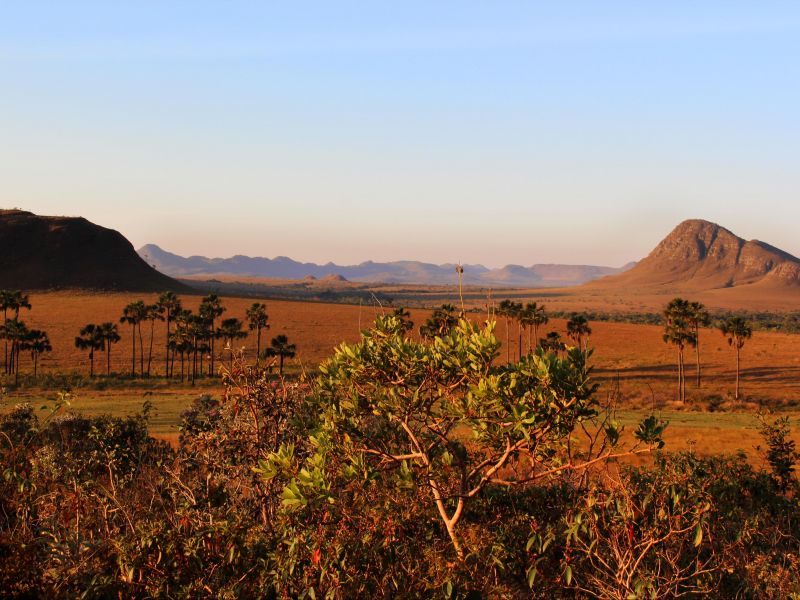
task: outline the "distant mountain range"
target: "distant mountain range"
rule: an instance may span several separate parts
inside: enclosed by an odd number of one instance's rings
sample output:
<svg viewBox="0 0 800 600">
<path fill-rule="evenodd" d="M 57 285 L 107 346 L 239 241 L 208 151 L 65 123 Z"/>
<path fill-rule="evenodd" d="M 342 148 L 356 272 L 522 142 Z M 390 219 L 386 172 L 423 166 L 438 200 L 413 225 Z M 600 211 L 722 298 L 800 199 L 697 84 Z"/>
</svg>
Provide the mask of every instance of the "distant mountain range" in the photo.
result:
<svg viewBox="0 0 800 600">
<path fill-rule="evenodd" d="M 138 250 L 139 255 L 156 269 L 173 277 L 223 276 L 235 276 L 292 280 L 311 278 L 339 277 L 354 282 L 371 282 L 409 284 L 448 284 L 458 282 L 454 264 L 439 265 L 414 261 L 378 262 L 369 261 L 356 265 L 302 263 L 283 256 L 274 258 L 252 257 L 239 255 L 228 258 L 210 258 L 202 256 L 183 257 L 165 250 L 154 244 L 148 244 Z M 530 266 L 510 265 L 492 270 L 482 265 L 464 265 L 464 283 L 468 285 L 507 287 L 561 287 L 577 285 L 605 276 L 624 272 L 636 263 L 631 263 L 620 268 L 584 265 L 537 264 Z"/>
</svg>

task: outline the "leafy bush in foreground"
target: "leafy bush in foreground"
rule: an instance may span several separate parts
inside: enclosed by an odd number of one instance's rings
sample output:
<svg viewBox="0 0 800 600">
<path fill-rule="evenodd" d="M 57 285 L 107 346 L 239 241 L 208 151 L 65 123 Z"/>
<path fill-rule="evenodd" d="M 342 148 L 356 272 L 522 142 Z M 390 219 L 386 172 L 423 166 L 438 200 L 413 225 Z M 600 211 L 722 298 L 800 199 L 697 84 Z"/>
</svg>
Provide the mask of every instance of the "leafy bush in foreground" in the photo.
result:
<svg viewBox="0 0 800 600">
<path fill-rule="evenodd" d="M 173 449 L 147 436 L 147 410 L 134 418 L 82 417 L 59 410 L 41 422 L 30 407 L 20 406 L 0 420 L 0 592 L 9 597 L 271 597 L 340 598 L 361 597 L 660 598 L 712 596 L 722 598 L 785 598 L 800 595 L 800 514 L 790 448 L 778 422 L 768 435 L 773 473 L 751 469 L 743 458 L 657 453 L 653 467 L 601 467 L 622 454 L 659 447 L 664 424 L 651 417 L 639 425 L 637 448 L 623 448 L 612 416 L 595 402 L 586 353 L 572 349 L 562 358 L 541 351 L 510 364 L 498 364 L 493 330 L 462 321 L 427 344 L 408 340 L 401 322 L 384 316 L 355 344 L 340 346 L 312 384 L 288 383 L 259 369 L 237 365 L 225 376 L 222 398 L 201 397 L 184 415 L 179 446 Z"/>
</svg>

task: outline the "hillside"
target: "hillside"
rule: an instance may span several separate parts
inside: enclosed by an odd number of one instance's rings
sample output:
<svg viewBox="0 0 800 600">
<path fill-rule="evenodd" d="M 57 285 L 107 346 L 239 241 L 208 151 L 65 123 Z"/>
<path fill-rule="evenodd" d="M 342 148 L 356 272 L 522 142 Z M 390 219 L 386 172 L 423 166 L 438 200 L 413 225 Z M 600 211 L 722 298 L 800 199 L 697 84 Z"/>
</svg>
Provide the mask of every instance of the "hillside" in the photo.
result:
<svg viewBox="0 0 800 600">
<path fill-rule="evenodd" d="M 765 288 L 800 287 L 800 260 L 790 254 L 758 240 L 747 241 L 715 223 L 696 219 L 682 222 L 665 238 L 659 243 L 651 253 L 633 268 L 622 274 L 604 278 L 593 283 L 591 287 L 662 288 L 668 287 L 688 291 L 698 291 L 747 286 Z"/>
<path fill-rule="evenodd" d="M 0 288 L 29 290 L 40 289 L 79 288 L 125 291 L 189 291 L 188 287 L 157 271 L 140 258 L 129 241 L 118 232 L 94 224 L 83 218 L 75 217 L 40 216 L 22 210 L 0 210 Z"/>
<path fill-rule="evenodd" d="M 230 258 L 209 258 L 201 256 L 184 257 L 168 252 L 153 244 L 149 244 L 139 249 L 139 254 L 150 264 L 173 277 L 224 276 L 234 276 L 298 280 L 308 277 L 322 278 L 334 276 L 342 277 L 351 282 L 375 282 L 401 284 L 425 284 L 436 285 L 455 284 L 457 280 L 454 263 L 439 265 L 414 261 L 376 262 L 370 261 L 348 266 L 329 263 L 323 265 L 299 262 L 286 257 L 267 258 L 236 255 Z M 481 265 L 464 265 L 464 283 L 468 285 L 510 287 L 518 286 L 539 287 L 578 285 L 606 275 L 622 272 L 631 265 L 618 268 L 584 265 L 537 264 L 528 267 L 517 265 L 507 265 L 501 268 L 491 269 Z"/>
</svg>

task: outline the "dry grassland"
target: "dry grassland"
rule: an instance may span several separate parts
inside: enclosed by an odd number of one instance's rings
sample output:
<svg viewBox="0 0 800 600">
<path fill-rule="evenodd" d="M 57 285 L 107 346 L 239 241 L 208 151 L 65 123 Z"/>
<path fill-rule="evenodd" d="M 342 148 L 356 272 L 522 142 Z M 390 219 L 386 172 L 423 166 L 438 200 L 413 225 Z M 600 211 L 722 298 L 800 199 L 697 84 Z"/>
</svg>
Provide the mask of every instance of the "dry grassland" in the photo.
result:
<svg viewBox="0 0 800 600">
<path fill-rule="evenodd" d="M 734 381 L 734 354 L 721 334 L 711 329 L 701 332 L 702 388 L 694 387 L 694 352 L 687 352 L 688 407 L 676 404 L 676 351 L 662 342 L 660 326 L 599 322 L 591 324 L 594 372 L 604 397 L 619 390 L 622 405 L 630 416 L 654 409 L 672 415 L 700 415 L 691 422 L 672 417 L 668 437 L 673 447 L 681 447 L 695 439 L 699 447 L 712 440 L 714 448 L 729 450 L 753 448 L 758 442 L 753 413 L 763 404 L 791 413 L 800 401 L 800 335 L 757 332 L 742 351 L 742 402 L 736 403 L 731 398 Z M 48 331 L 55 350 L 40 361 L 43 372 L 88 372 L 88 356 L 74 348 L 74 339 L 80 327 L 90 322 L 119 321 L 123 306 L 136 299 L 155 302 L 155 295 L 54 292 L 31 294 L 32 311 L 24 311 L 20 317 L 30 326 Z M 262 348 L 274 336 L 283 332 L 299 348 L 293 369 L 300 365 L 311 370 L 341 342 L 357 340 L 359 328 L 368 326 L 380 307 L 265 300 L 272 327 L 262 335 Z M 135 390 L 79 391 L 78 410 L 124 414 L 135 412 L 147 398 L 154 402 L 157 412 L 154 429 L 166 435 L 174 431 L 180 411 L 203 391 L 218 393 L 218 385 L 210 380 L 194 389 L 176 384 L 164 384 L 151 391 Z M 123 374 L 130 371 L 131 343 L 130 326 L 120 325 L 121 342 L 112 349 L 112 370 Z M 256 298 L 223 298 L 225 317 L 245 318 L 245 311 Z M 163 373 L 164 323 L 155 323 L 153 374 Z M 54 393 L 25 389 L 10 393 L 2 402 L 6 407 L 25 399 L 37 402 Z M 565 321 L 553 319 L 539 334 L 555 329 L 565 336 Z M 412 319 L 418 327 L 429 315 L 429 310 L 411 310 Z M 252 356 L 256 343 L 253 335 L 237 344 Z M 183 296 L 184 307 L 196 310 L 201 296 Z M 506 341 L 505 319 L 497 320 L 497 337 Z M 726 413 L 708 413 L 710 400 Z M 516 351 L 516 324 L 511 327 L 512 348 Z M 96 369 L 103 371 L 105 357 L 98 355 Z M 472 318 L 485 319 L 485 313 L 470 313 Z M 542 297 L 548 307 L 561 308 Z M 29 368 L 27 357 L 23 358 L 23 371 Z M 149 331 L 144 328 L 146 346 Z"/>
</svg>

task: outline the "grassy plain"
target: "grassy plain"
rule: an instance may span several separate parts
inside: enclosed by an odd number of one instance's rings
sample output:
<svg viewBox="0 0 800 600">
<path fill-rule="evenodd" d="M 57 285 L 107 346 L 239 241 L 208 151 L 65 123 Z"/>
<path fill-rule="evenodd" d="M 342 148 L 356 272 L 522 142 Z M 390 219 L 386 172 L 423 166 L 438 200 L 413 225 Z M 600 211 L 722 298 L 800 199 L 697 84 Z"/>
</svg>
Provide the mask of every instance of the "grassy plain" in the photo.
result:
<svg viewBox="0 0 800 600">
<path fill-rule="evenodd" d="M 702 388 L 694 387 L 694 354 L 687 353 L 688 382 L 686 407 L 676 402 L 676 351 L 663 343 L 659 326 L 595 321 L 590 342 L 595 351 L 592 361 L 602 397 L 619 392 L 623 419 L 632 423 L 648 410 L 660 411 L 672 423 L 667 438 L 673 448 L 684 447 L 693 439 L 699 450 L 751 450 L 758 442 L 754 413 L 762 406 L 793 414 L 800 404 L 800 335 L 757 331 L 742 351 L 742 401 L 736 402 L 731 397 L 735 377 L 733 352 L 719 332 L 709 329 L 701 332 Z M 88 356 L 73 346 L 79 328 L 89 322 L 118 321 L 124 305 L 139 298 L 152 303 L 156 296 L 124 293 L 54 292 L 31 294 L 32 311 L 24 311 L 21 317 L 29 326 L 49 331 L 54 351 L 41 359 L 41 373 L 88 373 Z M 267 299 L 266 303 L 272 327 L 262 335 L 262 348 L 274 336 L 283 332 L 298 348 L 297 358 L 290 364 L 291 371 L 312 370 L 341 342 L 357 340 L 359 328 L 368 326 L 381 309 L 378 303 L 354 305 Z M 202 393 L 219 394 L 218 381 L 201 379 L 195 387 L 157 378 L 163 371 L 165 324 L 156 322 L 154 332 L 152 380 L 143 382 L 112 379 L 104 390 L 102 377 L 90 387 L 75 390 L 75 409 L 91 413 L 130 414 L 138 410 L 146 399 L 154 405 L 153 431 L 168 437 L 174 436 L 180 412 Z M 10 386 L 0 401 L 4 410 L 22 400 L 38 405 L 55 396 L 58 389 L 24 385 L 15 390 Z M 131 368 L 131 329 L 120 324 L 121 341 L 112 350 L 112 372 L 125 375 Z M 256 298 L 224 297 L 225 317 L 245 318 L 245 310 Z M 555 330 L 565 336 L 565 321 L 553 318 L 539 333 Z M 235 345 L 252 358 L 255 347 L 254 334 Z M 411 309 L 411 318 L 418 327 L 430 314 L 427 309 Z M 541 295 L 525 297 L 541 301 L 554 310 L 564 309 L 539 291 Z M 186 308 L 197 309 L 201 296 L 183 296 Z M 497 321 L 497 338 L 506 341 L 505 319 Z M 512 356 L 516 353 L 516 324 L 512 324 L 510 333 Z M 104 370 L 104 354 L 96 356 L 96 370 Z M 485 319 L 485 313 L 476 308 L 469 318 Z M 451 297 L 436 300 L 456 303 L 457 295 L 450 291 Z M 22 371 L 30 368 L 28 357 L 23 356 Z M 147 353 L 149 327 L 143 328 Z M 495 301 L 506 297 L 495 292 Z M 707 412 L 712 407 L 725 412 Z"/>
</svg>

